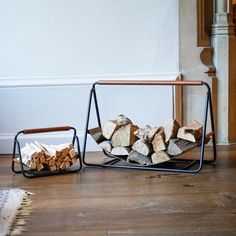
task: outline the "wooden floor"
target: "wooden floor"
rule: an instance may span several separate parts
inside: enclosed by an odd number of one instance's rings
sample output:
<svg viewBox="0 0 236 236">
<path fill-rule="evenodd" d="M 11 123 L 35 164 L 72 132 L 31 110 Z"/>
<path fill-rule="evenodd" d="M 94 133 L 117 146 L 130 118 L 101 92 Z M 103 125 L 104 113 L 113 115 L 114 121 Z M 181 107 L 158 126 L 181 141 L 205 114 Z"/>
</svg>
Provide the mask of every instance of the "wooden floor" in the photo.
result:
<svg viewBox="0 0 236 236">
<path fill-rule="evenodd" d="M 178 174 L 163 172 L 93 168 L 85 168 L 78 174 L 73 174 L 33 179 L 26 179 L 21 174 L 17 175 L 12 173 L 10 169 L 10 156 L 0 156 L 0 188 L 21 188 L 36 194 L 32 198 L 34 203 L 33 212 L 28 223 L 27 230 L 23 235 L 53 235 L 57 236 L 82 235 L 184 235 L 236 235 L 236 146 L 229 147 L 218 147 L 218 158 L 214 165 L 206 165 L 199 174 Z M 93 153 L 95 158 L 98 153 Z"/>
</svg>

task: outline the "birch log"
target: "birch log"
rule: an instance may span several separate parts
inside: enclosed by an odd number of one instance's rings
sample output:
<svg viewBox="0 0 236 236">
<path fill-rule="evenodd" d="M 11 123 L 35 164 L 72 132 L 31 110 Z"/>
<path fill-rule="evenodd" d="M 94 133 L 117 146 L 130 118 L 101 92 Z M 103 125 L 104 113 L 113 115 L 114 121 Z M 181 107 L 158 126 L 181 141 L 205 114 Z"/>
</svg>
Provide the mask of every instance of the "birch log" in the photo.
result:
<svg viewBox="0 0 236 236">
<path fill-rule="evenodd" d="M 165 138 L 164 130 L 162 129 L 161 129 L 157 132 L 159 133 L 156 133 L 152 142 L 152 144 L 154 152 L 156 152 L 161 151 L 166 149 Z"/>
<path fill-rule="evenodd" d="M 132 163 L 136 163 L 142 165 L 150 165 L 152 164 L 151 160 L 149 156 L 142 155 L 142 154 L 134 150 L 132 150 L 127 159 L 128 162 Z"/>
<path fill-rule="evenodd" d="M 130 152 L 131 149 L 128 147 L 116 147 L 111 150 L 111 154 L 118 156 L 128 156 Z"/>
<path fill-rule="evenodd" d="M 138 128 L 138 126 L 129 124 L 127 125 L 122 127 L 116 131 L 115 132 L 112 137 L 111 142 L 113 147 L 124 146 L 131 146 L 136 140 L 136 135 L 135 137 L 134 133 Z"/>
<path fill-rule="evenodd" d="M 170 138 L 176 138 L 177 136 L 178 131 L 180 127 L 179 123 L 178 123 L 174 118 L 171 122 L 167 123 L 164 125 L 165 141 L 166 143 L 169 142 Z"/>
<path fill-rule="evenodd" d="M 132 149 L 146 156 L 148 156 L 148 154 L 152 152 L 152 149 L 150 144 L 146 143 L 141 139 L 137 140 L 132 146 Z"/>
<path fill-rule="evenodd" d="M 153 164 L 157 164 L 170 160 L 170 158 L 168 154 L 164 151 L 157 151 L 159 152 L 155 152 L 151 155 L 151 159 Z"/>
<path fill-rule="evenodd" d="M 105 140 L 105 138 L 102 134 L 102 129 L 100 127 L 96 127 L 96 128 L 89 129 L 88 132 L 97 144 L 98 144 Z"/>
<path fill-rule="evenodd" d="M 123 126 L 130 124 L 132 124 L 132 121 L 126 117 L 122 114 L 118 115 L 115 120 L 109 120 L 104 123 L 102 127 L 102 135 L 107 139 L 111 139 L 112 136 L 115 131 Z"/>
<path fill-rule="evenodd" d="M 178 131 L 177 137 L 181 139 L 187 140 L 193 142 L 197 142 L 200 138 L 201 140 L 202 134 L 202 124 L 196 121 L 194 121 L 194 122 L 180 128 Z"/>
<path fill-rule="evenodd" d="M 180 139 L 170 139 L 169 142 L 167 150 L 167 153 L 172 156 L 180 155 L 181 154 L 190 150 L 194 148 L 199 144 L 195 143 L 186 140 Z"/>
<path fill-rule="evenodd" d="M 137 136 L 137 137 L 145 142 L 151 143 L 150 142 L 153 140 L 154 136 L 160 128 L 154 127 L 149 126 L 151 125 L 147 125 L 143 128 L 140 128 L 133 133 Z"/>
<path fill-rule="evenodd" d="M 112 145 L 111 145 L 110 141 L 104 141 L 100 143 L 99 146 L 100 147 L 105 151 L 110 153 L 112 149 Z"/>
</svg>

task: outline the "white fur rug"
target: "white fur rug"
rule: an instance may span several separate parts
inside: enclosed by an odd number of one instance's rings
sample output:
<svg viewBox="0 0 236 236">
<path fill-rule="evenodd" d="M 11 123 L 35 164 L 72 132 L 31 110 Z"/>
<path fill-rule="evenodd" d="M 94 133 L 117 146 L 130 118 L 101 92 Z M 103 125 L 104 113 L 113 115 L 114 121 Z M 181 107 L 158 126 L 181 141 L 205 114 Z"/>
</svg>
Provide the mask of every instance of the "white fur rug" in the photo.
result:
<svg viewBox="0 0 236 236">
<path fill-rule="evenodd" d="M 28 219 L 30 212 L 30 206 L 31 202 L 27 196 L 32 194 L 20 189 L 9 189 L 7 190 L 0 190 L 0 236 L 13 235 L 19 235 L 24 231 L 27 219 Z"/>
</svg>

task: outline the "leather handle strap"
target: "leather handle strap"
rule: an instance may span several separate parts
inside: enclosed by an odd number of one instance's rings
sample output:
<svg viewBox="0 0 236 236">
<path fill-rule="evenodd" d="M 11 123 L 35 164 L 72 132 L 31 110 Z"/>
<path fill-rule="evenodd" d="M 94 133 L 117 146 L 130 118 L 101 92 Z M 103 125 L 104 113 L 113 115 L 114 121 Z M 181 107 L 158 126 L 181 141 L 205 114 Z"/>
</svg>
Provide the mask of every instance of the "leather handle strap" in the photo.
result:
<svg viewBox="0 0 236 236">
<path fill-rule="evenodd" d="M 71 127 L 69 126 L 62 126 L 58 127 L 53 127 L 43 128 L 27 129 L 23 130 L 23 133 L 26 134 L 40 133 L 51 132 L 62 131 L 66 131 L 70 130 Z"/>
<path fill-rule="evenodd" d="M 97 83 L 97 84 L 102 85 L 186 85 L 199 86 L 203 85 L 203 81 L 197 80 L 188 81 L 168 80 L 99 80 Z"/>
</svg>

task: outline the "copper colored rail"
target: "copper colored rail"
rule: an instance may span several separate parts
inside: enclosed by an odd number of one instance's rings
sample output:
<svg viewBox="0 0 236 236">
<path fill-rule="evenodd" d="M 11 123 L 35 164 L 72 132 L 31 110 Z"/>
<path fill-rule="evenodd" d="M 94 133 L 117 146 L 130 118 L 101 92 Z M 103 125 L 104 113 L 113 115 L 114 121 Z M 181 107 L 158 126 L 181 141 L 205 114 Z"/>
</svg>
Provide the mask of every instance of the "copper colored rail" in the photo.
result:
<svg viewBox="0 0 236 236">
<path fill-rule="evenodd" d="M 40 128 L 30 129 L 26 129 L 22 131 L 25 134 L 41 133 L 48 132 L 64 131 L 66 131 L 70 130 L 70 128 L 72 127 L 68 126 L 59 126 L 61 127 L 56 127 Z"/>
<path fill-rule="evenodd" d="M 199 80 L 185 81 L 159 80 L 99 80 L 97 83 L 97 84 L 102 85 L 185 85 L 200 86 L 204 84 L 204 82 Z"/>
</svg>

